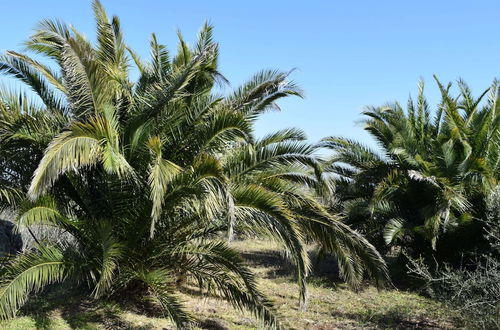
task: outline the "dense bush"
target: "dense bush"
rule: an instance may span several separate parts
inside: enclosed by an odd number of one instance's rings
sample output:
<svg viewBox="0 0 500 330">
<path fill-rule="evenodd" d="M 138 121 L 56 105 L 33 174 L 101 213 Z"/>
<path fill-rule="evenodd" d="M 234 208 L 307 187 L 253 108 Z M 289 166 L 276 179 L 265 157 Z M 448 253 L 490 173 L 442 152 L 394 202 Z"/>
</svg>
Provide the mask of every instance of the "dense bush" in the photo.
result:
<svg viewBox="0 0 500 330">
<path fill-rule="evenodd" d="M 435 259 L 458 265 L 466 253 L 479 250 L 486 252 L 489 248 L 483 235 L 486 215 L 485 199 L 498 183 L 500 168 L 500 101 L 499 86 L 496 81 L 478 97 L 474 97 L 469 87 L 462 81 L 458 82 L 459 94 L 453 96 L 450 83 L 447 87 L 437 81 L 441 94 L 441 101 L 432 112 L 424 96 L 424 86 L 421 82 L 417 101 L 410 99 L 406 111 L 398 103 L 366 110 L 365 128 L 377 142 L 379 149 L 372 149 L 352 140 L 334 137 L 324 139 L 322 145 L 335 151 L 332 158 L 325 163 L 325 170 L 331 173 L 336 187 L 336 198 L 331 203 L 332 209 L 343 215 L 348 223 L 364 234 L 382 251 L 402 251 L 414 257 L 423 256 L 429 260 Z"/>
<path fill-rule="evenodd" d="M 499 233 L 500 223 L 500 187 L 497 187 L 487 198 L 486 206 L 487 210 L 485 222 L 487 223 L 485 234 L 490 245 L 490 250 L 481 255 L 475 254 L 475 258 L 467 258 L 468 263 L 455 268 L 447 264 L 427 264 L 423 258 L 415 259 L 409 258 L 410 262 L 408 266 L 409 274 L 415 278 L 424 282 L 424 291 L 434 298 L 442 301 L 454 308 L 458 309 L 460 313 L 464 315 L 463 319 L 469 326 L 485 328 L 500 328 L 500 237 Z"/>
</svg>

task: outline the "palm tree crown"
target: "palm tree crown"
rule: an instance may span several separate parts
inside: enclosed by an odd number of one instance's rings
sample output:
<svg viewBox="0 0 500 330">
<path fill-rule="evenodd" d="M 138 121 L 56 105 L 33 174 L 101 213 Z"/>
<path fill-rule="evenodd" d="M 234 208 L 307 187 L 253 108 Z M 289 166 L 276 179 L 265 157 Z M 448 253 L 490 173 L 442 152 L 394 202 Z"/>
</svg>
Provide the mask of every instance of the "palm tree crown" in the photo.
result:
<svg viewBox="0 0 500 330">
<path fill-rule="evenodd" d="M 464 240 L 476 245 L 475 239 L 482 237 L 480 219 L 484 218 L 484 202 L 488 194 L 498 183 L 499 174 L 500 114 L 500 99 L 498 83 L 494 82 L 492 86 L 477 98 L 473 97 L 471 90 L 462 80 L 458 82 L 459 94 L 456 98 L 450 93 L 451 84 L 445 86 L 436 80 L 442 96 L 433 118 L 423 93 L 424 85 L 420 83 L 420 91 L 416 103 L 410 98 L 406 112 L 398 103 L 365 111 L 365 129 L 373 136 L 380 147 L 380 153 L 352 140 L 334 137 L 324 139 L 321 145 L 335 151 L 334 155 L 326 164 L 327 170 L 334 174 L 339 200 L 335 208 L 346 216 L 351 224 L 368 235 L 377 246 L 382 247 L 384 243 L 405 247 L 417 253 L 426 251 L 427 246 L 436 249 L 439 235 L 444 240 L 441 249 L 456 253 L 457 244 L 466 245 Z M 429 242 L 422 245 L 422 240 Z"/>
</svg>

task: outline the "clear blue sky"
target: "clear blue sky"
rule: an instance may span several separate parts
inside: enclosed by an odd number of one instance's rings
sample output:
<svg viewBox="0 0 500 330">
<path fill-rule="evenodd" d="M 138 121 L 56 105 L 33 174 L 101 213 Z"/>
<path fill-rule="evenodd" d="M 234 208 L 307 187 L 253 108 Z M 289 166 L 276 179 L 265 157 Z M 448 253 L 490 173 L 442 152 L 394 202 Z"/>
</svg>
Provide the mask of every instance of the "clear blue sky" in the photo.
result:
<svg viewBox="0 0 500 330">
<path fill-rule="evenodd" d="M 422 77 L 426 81 L 431 102 L 436 100 L 436 90 L 431 74 L 437 74 L 442 80 L 447 81 L 463 77 L 477 93 L 488 87 L 494 77 L 500 77 L 500 1 L 423 0 L 419 1 L 254 1 L 160 1 L 102 0 L 109 14 L 117 14 L 121 19 L 127 43 L 145 57 L 150 33 L 156 32 L 160 41 L 168 45 L 172 52 L 176 47 L 175 31 L 179 27 L 188 41 L 193 41 L 200 26 L 208 19 L 216 26 L 215 35 L 221 46 L 220 66 L 223 73 L 235 86 L 262 68 L 297 69 L 292 78 L 306 91 L 306 100 L 291 99 L 281 103 L 284 112 L 267 114 L 258 123 L 257 134 L 261 135 L 275 129 L 294 126 L 303 128 L 313 142 L 327 135 L 342 135 L 370 142 L 357 122 L 361 118 L 360 113 L 365 105 L 381 105 L 388 101 L 399 100 L 405 103 L 409 94 L 415 94 L 417 81 Z M 0 50 L 19 50 L 21 42 L 28 36 L 37 21 L 43 18 L 61 18 L 93 38 L 94 28 L 90 1 L 18 0 L 0 2 Z"/>
</svg>

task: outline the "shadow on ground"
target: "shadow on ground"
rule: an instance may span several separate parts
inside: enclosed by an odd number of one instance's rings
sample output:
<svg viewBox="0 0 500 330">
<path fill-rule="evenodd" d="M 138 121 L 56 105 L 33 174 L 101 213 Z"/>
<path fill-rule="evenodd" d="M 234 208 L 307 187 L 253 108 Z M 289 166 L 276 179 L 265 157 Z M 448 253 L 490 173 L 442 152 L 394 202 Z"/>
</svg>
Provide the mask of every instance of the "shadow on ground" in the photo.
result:
<svg viewBox="0 0 500 330">
<path fill-rule="evenodd" d="M 384 312 L 380 312 L 366 311 L 362 313 L 351 313 L 335 312 L 331 315 L 341 318 L 354 320 L 368 328 L 385 329 L 443 329 L 440 325 L 433 321 L 423 316 L 414 316 L 410 317 L 408 313 L 400 310 L 398 307 Z"/>
<path fill-rule="evenodd" d="M 245 251 L 241 253 L 242 256 L 251 267 L 265 269 L 264 277 L 267 278 L 272 279 L 280 277 L 287 277 L 295 281 L 295 267 L 283 254 L 277 251 L 269 250 L 262 250 L 260 251 Z M 322 283 L 331 285 L 333 287 L 342 282 L 340 278 L 337 264 L 335 260 L 329 256 L 320 256 L 314 250 L 313 252 L 309 252 L 310 258 L 312 261 L 312 270 L 308 280 L 313 282 L 317 281 Z"/>
<path fill-rule="evenodd" d="M 70 329 L 95 329 L 97 325 L 109 330 L 127 329 L 136 330 L 146 330 L 153 329 L 152 325 L 148 324 L 136 326 L 123 319 L 120 315 L 124 310 L 123 307 L 116 304 L 91 301 L 85 299 L 83 295 L 72 288 L 64 287 L 50 287 L 37 296 L 32 298 L 21 310 L 21 315 L 31 317 L 35 322 L 36 329 L 45 330 L 56 328 L 59 321 L 53 316 L 59 316 Z"/>
<path fill-rule="evenodd" d="M 147 330 L 159 328 L 151 323 L 146 323 L 139 326 L 124 319 L 122 315 L 126 312 L 157 318 L 163 318 L 164 316 L 160 309 L 144 302 L 140 303 L 136 301 L 124 298 L 111 301 L 93 301 L 86 298 L 84 294 L 66 286 L 62 287 L 53 286 L 48 288 L 43 292 L 29 300 L 20 311 L 20 316 L 26 316 L 33 320 L 36 329 L 43 330 L 67 328 L 74 329 L 91 329 L 102 328 L 109 330 L 127 329 L 132 330 Z M 198 320 L 196 324 L 198 328 L 210 330 L 224 330 L 229 329 L 223 320 L 212 317 Z M 200 291 L 187 289 L 192 296 L 200 295 Z"/>
</svg>

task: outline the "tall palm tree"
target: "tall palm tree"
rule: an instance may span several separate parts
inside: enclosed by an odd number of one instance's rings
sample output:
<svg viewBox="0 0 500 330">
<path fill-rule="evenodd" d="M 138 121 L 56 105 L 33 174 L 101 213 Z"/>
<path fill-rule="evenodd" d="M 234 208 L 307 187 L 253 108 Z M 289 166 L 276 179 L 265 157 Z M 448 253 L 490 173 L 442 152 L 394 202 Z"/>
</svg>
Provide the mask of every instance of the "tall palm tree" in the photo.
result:
<svg viewBox="0 0 500 330">
<path fill-rule="evenodd" d="M 406 247 L 417 254 L 425 251 L 432 253 L 440 236 L 443 242 L 439 249 L 450 252 L 458 246 L 470 243 L 477 244 L 482 237 L 480 220 L 484 215 L 484 202 L 487 195 L 498 183 L 499 176 L 500 112 L 500 99 L 498 83 L 494 82 L 491 87 L 477 98 L 473 97 L 471 90 L 462 80 L 458 82 L 459 94 L 456 98 L 450 94 L 451 84 L 444 86 L 436 79 L 441 95 L 441 100 L 432 118 L 424 93 L 424 84 L 420 83 L 417 101 L 409 100 L 406 112 L 398 103 L 382 107 L 370 108 L 362 114 L 366 115 L 365 128 L 376 141 L 380 149 L 380 153 L 352 140 L 334 137 L 323 139 L 322 146 L 333 149 L 334 155 L 326 164 L 327 170 L 333 174 L 339 197 L 335 207 L 347 218 L 348 222 L 366 234 L 378 247 L 383 247 L 384 243 Z"/>
<path fill-rule="evenodd" d="M 0 289 L 0 318 L 11 317 L 32 292 L 52 283 L 70 280 L 81 284 L 95 298 L 120 292 L 148 293 L 179 327 L 185 327 L 193 317 L 183 309 L 176 292 L 188 281 L 214 292 L 240 308 L 248 309 L 272 328 L 278 324 L 271 304 L 257 288 L 255 278 L 236 251 L 227 244 L 225 236 L 236 230 L 264 233 L 281 243 L 296 265 L 302 303 L 306 300 L 306 278 L 310 269 L 304 241 L 315 238 L 323 249 L 338 256 L 343 276 L 353 285 L 358 284 L 366 272 L 380 282 L 387 277 L 384 262 L 374 247 L 321 206 L 318 196 L 328 191 L 314 147 L 305 142 L 303 132 L 294 129 L 277 132 L 259 140 L 253 136 L 253 124 L 262 112 L 277 107 L 276 100 L 292 95 L 301 96 L 301 90 L 281 71 L 262 71 L 228 96 L 214 93 L 216 84 L 225 84 L 226 80 L 217 70 L 218 44 L 213 41 L 211 26 L 205 23 L 193 48 L 188 46 L 179 33 L 179 49 L 173 58 L 153 33 L 150 44 L 151 60 L 144 61 L 124 43 L 118 17 L 109 18 L 100 3 L 96 0 L 93 6 L 97 27 L 97 44 L 93 45 L 79 32 L 58 21 L 44 20 L 25 44 L 28 50 L 55 61 L 57 70 L 18 52 L 8 52 L 0 59 L 0 70 L 24 82 L 37 97 L 2 92 L 0 106 L 0 198 L 1 206 L 16 211 L 15 224 L 20 227 L 51 226 L 65 232 L 64 238 L 39 240 L 34 234 L 35 247 L 15 257 L 3 268 Z M 130 81 L 130 62 L 134 63 L 139 73 L 138 81 Z"/>
</svg>

